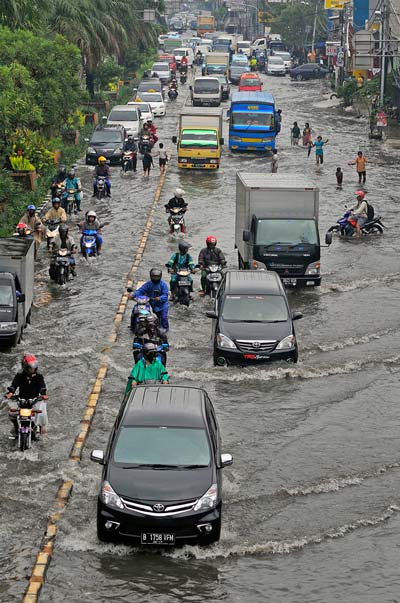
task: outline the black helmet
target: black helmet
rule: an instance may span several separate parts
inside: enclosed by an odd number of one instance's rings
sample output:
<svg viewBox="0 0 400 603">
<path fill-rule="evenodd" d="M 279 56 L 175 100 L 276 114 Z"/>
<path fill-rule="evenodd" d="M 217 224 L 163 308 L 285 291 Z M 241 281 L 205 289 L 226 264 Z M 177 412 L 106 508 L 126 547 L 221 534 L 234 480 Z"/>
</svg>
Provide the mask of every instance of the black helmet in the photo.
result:
<svg viewBox="0 0 400 603">
<path fill-rule="evenodd" d="M 74 179 L 75 177 L 75 170 L 72 168 L 71 167 L 67 174 L 67 177 L 70 179 Z"/>
<path fill-rule="evenodd" d="M 157 352 L 157 347 L 154 343 L 150 342 L 146 342 L 143 346 L 143 353 L 144 357 L 150 360 L 154 359 L 155 356 Z"/>
<path fill-rule="evenodd" d="M 66 167 L 64 165 L 60 165 L 59 168 L 59 173 L 62 174 L 66 173 Z"/>
<path fill-rule="evenodd" d="M 157 268 L 152 268 L 150 271 L 150 278 L 153 284 L 154 283 L 158 283 L 161 281 L 162 275 L 162 270 Z"/>
<path fill-rule="evenodd" d="M 185 255 L 191 247 L 191 245 L 187 242 L 183 241 L 181 242 L 180 242 L 178 246 L 179 250 L 182 255 Z"/>
<path fill-rule="evenodd" d="M 59 233 L 60 237 L 67 236 L 69 230 L 67 225 L 63 223 L 59 225 Z"/>
<path fill-rule="evenodd" d="M 52 201 L 52 205 L 57 204 L 55 203 L 61 204 L 61 201 L 59 197 L 53 197 Z"/>
</svg>

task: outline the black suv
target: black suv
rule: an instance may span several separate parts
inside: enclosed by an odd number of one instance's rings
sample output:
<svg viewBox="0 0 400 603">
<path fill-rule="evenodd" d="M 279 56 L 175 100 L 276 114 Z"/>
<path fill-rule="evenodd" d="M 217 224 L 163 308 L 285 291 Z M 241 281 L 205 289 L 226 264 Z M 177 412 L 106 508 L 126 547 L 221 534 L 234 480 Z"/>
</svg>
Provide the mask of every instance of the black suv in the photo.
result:
<svg viewBox="0 0 400 603">
<path fill-rule="evenodd" d="M 86 154 L 86 165 L 96 165 L 99 156 L 104 156 L 111 165 L 117 165 L 121 163 L 126 135 L 125 128 L 121 125 L 97 126 L 91 137 Z"/>
<path fill-rule="evenodd" d="M 98 450 L 91 451 L 91 460 L 104 465 L 101 489 L 98 500 L 97 531 L 99 539 L 103 541 L 130 541 L 136 545 L 153 545 L 208 544 L 220 540 L 221 514 L 222 468 L 233 463 L 231 455 L 222 453 L 219 429 L 213 406 L 205 391 L 199 388 L 160 385 L 135 387 L 124 399 L 105 452 Z"/>
<path fill-rule="evenodd" d="M 284 359 L 298 362 L 298 350 L 293 321 L 302 317 L 301 312 L 291 312 L 284 288 L 279 277 L 275 272 L 259 270 L 232 270 L 227 271 L 218 291 L 215 303 L 215 310 L 206 312 L 207 317 L 214 319 L 214 365 L 237 363 L 244 364 L 255 361 L 266 361 Z"/>
</svg>

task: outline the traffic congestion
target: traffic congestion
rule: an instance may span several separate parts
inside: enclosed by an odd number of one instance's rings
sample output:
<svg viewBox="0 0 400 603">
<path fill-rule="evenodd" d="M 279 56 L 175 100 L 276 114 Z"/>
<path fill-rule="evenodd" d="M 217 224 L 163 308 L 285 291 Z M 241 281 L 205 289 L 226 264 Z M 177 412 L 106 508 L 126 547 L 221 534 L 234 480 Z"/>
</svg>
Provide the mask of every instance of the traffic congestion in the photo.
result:
<svg viewBox="0 0 400 603">
<path fill-rule="evenodd" d="M 397 307 L 400 276 L 396 237 L 398 172 L 398 151 L 382 141 L 369 140 L 364 121 L 342 110 L 320 65 L 309 78 L 278 39 L 245 41 L 242 36 L 188 30 L 159 37 L 159 56 L 135 88 L 127 105 L 116 105 L 88 139 L 85 157 L 56 176 L 48 203 L 39 211 L 27 208 L 38 227 L 20 221 L 12 246 L 1 243 L 1 285 L 14 291 L 15 331 L 0 330 L 11 346 L 2 353 L 1 372 L 5 395 L 2 429 L 3 507 L 2 601 L 18 600 L 25 590 L 60 480 L 73 481 L 72 495 L 57 524 L 57 536 L 40 601 L 248 601 L 332 601 L 346 594 L 346 602 L 383 601 L 396 592 L 399 521 L 397 409 L 400 338 Z M 70 450 L 100 365 L 108 368 L 79 465 L 71 463 Z M 381 598 L 378 586 L 384 574 L 387 588 Z M 0 323 L 11 324 L 0 312 Z"/>
</svg>

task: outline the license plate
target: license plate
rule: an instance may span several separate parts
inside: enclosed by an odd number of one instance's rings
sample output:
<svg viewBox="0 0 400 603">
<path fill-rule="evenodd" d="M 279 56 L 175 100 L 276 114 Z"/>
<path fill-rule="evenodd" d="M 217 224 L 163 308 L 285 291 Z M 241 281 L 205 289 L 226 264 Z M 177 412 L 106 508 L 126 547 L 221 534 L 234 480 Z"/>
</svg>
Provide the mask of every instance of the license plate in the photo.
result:
<svg viewBox="0 0 400 603">
<path fill-rule="evenodd" d="M 283 284 L 288 285 L 296 285 L 297 283 L 297 279 L 293 278 L 283 278 L 282 280 Z"/>
<path fill-rule="evenodd" d="M 141 533 L 141 544 L 164 545 L 175 545 L 175 535 L 168 533 Z"/>
<path fill-rule="evenodd" d="M 188 279 L 180 279 L 179 282 L 179 286 L 187 286 L 191 285 L 191 281 Z"/>
</svg>

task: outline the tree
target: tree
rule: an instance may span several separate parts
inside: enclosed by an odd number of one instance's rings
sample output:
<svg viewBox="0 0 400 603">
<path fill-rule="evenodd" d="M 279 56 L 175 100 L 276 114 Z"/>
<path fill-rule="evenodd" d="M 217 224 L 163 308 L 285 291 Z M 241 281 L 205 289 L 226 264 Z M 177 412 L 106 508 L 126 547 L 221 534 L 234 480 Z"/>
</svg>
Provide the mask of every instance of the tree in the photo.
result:
<svg viewBox="0 0 400 603">
<path fill-rule="evenodd" d="M 276 9 L 280 11 L 273 23 L 273 32 L 281 34 L 283 42 L 289 47 L 302 47 L 311 44 L 313 26 L 315 15 L 315 3 L 293 3 L 288 5 L 281 5 Z M 321 0 L 315 0 L 317 5 L 316 35 L 315 40 L 317 41 L 326 39 L 327 28 L 323 24 L 326 19 L 326 15 Z"/>
</svg>

